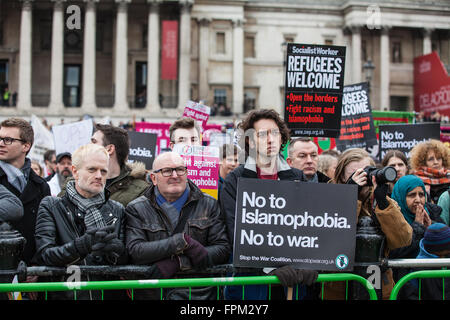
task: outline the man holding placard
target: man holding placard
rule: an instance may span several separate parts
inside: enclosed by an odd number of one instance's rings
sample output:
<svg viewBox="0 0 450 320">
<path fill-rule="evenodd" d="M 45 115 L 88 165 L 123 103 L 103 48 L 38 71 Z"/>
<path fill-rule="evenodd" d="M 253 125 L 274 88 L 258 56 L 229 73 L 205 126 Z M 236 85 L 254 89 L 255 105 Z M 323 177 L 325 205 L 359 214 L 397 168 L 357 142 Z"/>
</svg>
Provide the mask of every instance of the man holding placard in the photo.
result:
<svg viewBox="0 0 450 320">
<path fill-rule="evenodd" d="M 236 203 L 238 178 L 244 178 L 301 181 L 303 174 L 301 170 L 289 166 L 280 153 L 280 151 L 290 139 L 289 129 L 276 111 L 265 109 L 252 110 L 243 121 L 239 124 L 238 128 L 241 132 L 241 141 L 245 147 L 246 159 L 245 163 L 229 173 L 225 180 L 220 200 L 221 207 L 224 212 L 228 235 L 232 244 L 234 240 Z M 276 275 L 284 286 L 292 286 L 299 283 L 310 285 L 314 283 L 318 275 L 315 270 L 296 270 L 287 265 L 276 269 L 271 273 Z M 246 299 L 267 299 L 267 286 L 255 286 L 246 291 Z M 233 287 L 229 287 L 226 294 L 228 299 L 240 299 L 241 292 Z"/>
</svg>

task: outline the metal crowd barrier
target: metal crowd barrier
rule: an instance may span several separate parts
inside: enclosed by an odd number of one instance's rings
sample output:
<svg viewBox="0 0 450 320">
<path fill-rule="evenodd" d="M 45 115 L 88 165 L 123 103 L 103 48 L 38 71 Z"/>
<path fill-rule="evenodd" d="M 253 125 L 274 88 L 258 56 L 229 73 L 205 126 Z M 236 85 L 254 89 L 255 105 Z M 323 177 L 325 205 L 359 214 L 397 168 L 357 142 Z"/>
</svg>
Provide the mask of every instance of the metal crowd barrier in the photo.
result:
<svg viewBox="0 0 450 320">
<path fill-rule="evenodd" d="M 401 278 L 395 285 L 392 291 L 391 290 L 390 300 L 397 300 L 398 295 L 401 289 L 405 284 L 414 279 L 419 279 L 419 284 L 418 295 L 420 301 L 421 299 L 421 279 L 430 278 L 442 278 L 443 284 L 442 300 L 445 300 L 445 290 L 444 279 L 450 277 L 450 270 L 422 270 L 420 271 L 415 271 L 408 274 Z M 450 267 L 450 258 L 440 258 L 438 259 L 398 259 L 386 260 L 385 263 L 388 267 L 397 268 L 445 268 Z"/>
<path fill-rule="evenodd" d="M 138 277 L 145 280 L 86 281 L 76 282 L 46 282 L 26 283 L 22 282 L 16 283 L 0 283 L 0 292 L 31 292 L 74 291 L 75 295 L 77 290 L 101 290 L 103 295 L 103 290 L 117 290 L 130 289 L 132 300 L 134 289 L 161 289 L 161 300 L 162 298 L 162 290 L 166 288 L 189 288 L 210 286 L 217 287 L 217 299 L 219 299 L 219 288 L 225 286 L 242 286 L 242 299 L 245 300 L 245 285 L 269 285 L 269 301 L 271 297 L 271 286 L 281 284 L 276 276 L 253 276 L 235 277 L 225 276 L 235 272 L 243 273 L 255 271 L 251 268 L 235 268 L 230 264 L 217 266 L 200 271 L 200 275 L 207 274 L 215 274 L 215 277 L 207 276 L 201 278 L 151 279 L 152 267 L 132 265 L 120 266 L 77 266 L 83 275 L 92 275 L 115 276 L 120 275 L 124 278 L 131 276 Z M 325 273 L 318 276 L 317 282 L 321 284 L 321 299 L 324 299 L 324 283 L 329 282 L 345 282 L 345 299 L 348 300 L 349 281 L 354 281 L 360 283 L 368 293 L 370 300 L 377 300 L 377 293 L 371 282 L 363 277 L 352 273 Z M 378 265 L 390 268 L 443 268 L 450 267 L 450 258 L 441 258 L 439 259 L 383 259 Z M 22 265 L 16 270 L 0 270 L 0 276 L 11 276 L 18 275 L 20 280 L 28 276 L 58 276 L 67 275 L 67 269 L 60 267 L 37 266 L 27 267 Z M 390 300 L 397 300 L 399 292 L 405 284 L 414 279 L 419 279 L 419 300 L 420 298 L 420 279 L 431 278 L 450 278 L 450 270 L 425 270 L 411 272 L 399 280 L 395 285 L 390 296 Z M 192 271 L 179 273 L 188 275 L 194 273 Z M 445 300 L 444 285 L 442 296 Z M 194 272 L 199 275 L 199 270 Z M 298 300 L 298 296 L 292 298 Z"/>
<path fill-rule="evenodd" d="M 131 289 L 131 299 L 134 300 L 134 289 L 161 289 L 161 299 L 162 297 L 162 289 L 167 288 L 182 288 L 205 287 L 209 286 L 213 287 L 217 287 L 217 299 L 219 299 L 219 291 L 220 287 L 233 285 L 242 286 L 242 299 L 245 300 L 245 285 L 269 285 L 269 301 L 271 298 L 271 285 L 281 284 L 276 276 L 248 276 L 244 277 L 219 277 L 197 278 L 169 279 L 120 280 L 108 281 L 53 282 L 19 283 L 0 283 L 0 292 L 12 293 L 13 292 L 45 292 L 45 299 L 48 291 L 74 291 L 74 297 L 76 300 L 76 290 L 101 290 L 103 299 L 103 290 L 116 290 Z M 124 276 L 133 274 L 148 275 L 151 267 L 143 266 L 80 266 L 80 270 L 85 274 L 90 274 L 115 275 L 120 274 Z M 348 281 L 354 281 L 359 282 L 368 292 L 370 300 L 377 300 L 377 295 L 375 290 L 371 283 L 365 278 L 355 274 L 349 273 L 341 273 L 331 274 L 319 274 L 317 282 L 322 283 L 322 298 L 323 300 L 324 282 L 346 281 L 346 298 L 348 295 Z M 28 267 L 26 270 L 26 275 L 50 276 L 63 275 L 67 275 L 65 268 L 49 267 Z M 223 265 L 205 270 L 205 272 L 219 273 L 230 272 L 236 270 L 230 265 Z M 14 273 L 16 273 L 15 270 L 2 270 L 0 274 L 4 275 Z M 245 269 L 240 267 L 238 272 L 250 272 L 251 268 Z M 26 276 L 22 273 L 22 277 Z"/>
</svg>

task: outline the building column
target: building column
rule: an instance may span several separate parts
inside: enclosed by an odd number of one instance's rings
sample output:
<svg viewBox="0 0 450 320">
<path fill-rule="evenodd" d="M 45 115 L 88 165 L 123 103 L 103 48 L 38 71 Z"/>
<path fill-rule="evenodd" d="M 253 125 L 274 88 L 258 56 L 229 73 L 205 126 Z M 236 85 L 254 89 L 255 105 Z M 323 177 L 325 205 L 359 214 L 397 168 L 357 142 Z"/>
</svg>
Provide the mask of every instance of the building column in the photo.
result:
<svg viewBox="0 0 450 320">
<path fill-rule="evenodd" d="M 380 46 L 380 110 L 390 110 L 390 94 L 389 90 L 390 86 L 390 60 L 389 37 L 389 27 L 382 27 L 381 31 Z"/>
<path fill-rule="evenodd" d="M 208 80 L 209 60 L 209 28 L 211 19 L 205 18 L 200 18 L 199 21 L 199 75 L 199 100 L 204 100 L 207 104 L 207 99 L 209 95 L 209 84 Z"/>
<path fill-rule="evenodd" d="M 83 0 L 86 2 L 85 19 L 84 42 L 83 46 L 84 50 L 83 57 L 83 66 L 82 103 L 81 107 L 84 113 L 89 114 L 95 114 L 96 110 L 96 43 L 96 3 L 99 0 Z"/>
<path fill-rule="evenodd" d="M 18 95 L 18 99 L 17 106 L 18 110 L 26 111 L 31 111 L 32 103 L 31 105 L 32 63 L 32 0 L 23 0 L 21 15 L 20 38 L 19 68 Z"/>
<path fill-rule="evenodd" d="M 361 82 L 361 74 L 362 70 L 361 57 L 361 27 L 359 26 L 351 26 L 352 38 L 352 83 L 357 83 Z"/>
<path fill-rule="evenodd" d="M 233 82 L 232 87 L 233 95 L 233 103 L 232 107 L 233 113 L 238 114 L 243 114 L 243 81 L 244 83 L 243 75 L 244 47 L 244 42 L 243 25 L 244 21 L 241 19 L 231 21 L 233 25 Z"/>
<path fill-rule="evenodd" d="M 181 11 L 180 18 L 180 38 L 179 43 L 180 47 L 179 54 L 179 65 L 178 88 L 178 110 L 182 113 L 186 104 L 190 99 L 190 61 L 191 57 L 190 53 L 191 49 L 191 11 L 193 0 L 180 0 Z"/>
<path fill-rule="evenodd" d="M 422 31 L 423 37 L 423 56 L 432 52 L 432 45 L 431 36 L 433 32 L 433 29 L 428 28 L 424 28 Z"/>
<path fill-rule="evenodd" d="M 50 102 L 48 110 L 50 114 L 61 114 L 64 107 L 63 100 L 63 75 L 64 53 L 64 46 L 63 42 L 64 36 L 64 13 L 63 11 L 64 7 L 63 3 L 67 0 L 53 0 L 54 2 L 52 26 L 51 73 L 50 96 Z"/>
<path fill-rule="evenodd" d="M 146 102 L 147 100 L 146 110 L 152 113 L 158 113 L 161 108 L 159 101 L 159 91 L 160 69 L 160 26 L 159 5 L 162 0 L 148 0 L 149 7 L 148 20 L 148 38 L 147 45 L 148 49 L 147 56 L 147 89 Z"/>
<path fill-rule="evenodd" d="M 114 111 L 119 114 L 129 111 L 129 106 L 127 98 L 127 81 L 128 71 L 127 73 L 128 57 L 127 32 L 128 16 L 128 4 L 132 0 L 116 0 L 116 3 L 118 3 L 116 23 L 115 57 L 115 78 L 114 95 L 115 99 L 114 106 Z"/>
</svg>

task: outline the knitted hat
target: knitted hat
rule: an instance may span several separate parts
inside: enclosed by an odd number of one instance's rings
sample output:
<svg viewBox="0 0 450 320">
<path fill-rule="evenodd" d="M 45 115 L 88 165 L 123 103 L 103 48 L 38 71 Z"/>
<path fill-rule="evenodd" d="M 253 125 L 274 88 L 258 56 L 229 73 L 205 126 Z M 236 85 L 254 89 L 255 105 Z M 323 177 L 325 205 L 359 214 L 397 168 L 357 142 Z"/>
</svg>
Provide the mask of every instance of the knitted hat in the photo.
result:
<svg viewBox="0 0 450 320">
<path fill-rule="evenodd" d="M 446 250 L 450 250 L 450 227 L 444 224 L 440 223 L 434 223 L 428 227 L 424 235 L 423 242 L 424 247 L 429 253 L 438 252 Z"/>
</svg>

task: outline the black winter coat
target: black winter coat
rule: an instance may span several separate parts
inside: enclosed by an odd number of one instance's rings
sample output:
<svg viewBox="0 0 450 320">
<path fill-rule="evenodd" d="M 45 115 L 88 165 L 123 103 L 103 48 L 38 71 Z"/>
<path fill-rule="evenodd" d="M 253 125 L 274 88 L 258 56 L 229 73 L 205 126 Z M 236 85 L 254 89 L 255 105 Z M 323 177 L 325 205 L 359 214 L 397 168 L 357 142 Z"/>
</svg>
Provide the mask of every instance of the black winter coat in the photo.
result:
<svg viewBox="0 0 450 320">
<path fill-rule="evenodd" d="M 202 244 L 208 252 L 208 261 L 206 267 L 226 263 L 231 251 L 225 228 L 224 222 L 221 218 L 218 202 L 210 196 L 205 194 L 194 184 L 188 180 L 190 191 L 189 196 L 180 213 L 179 225 L 174 229 L 167 216 L 156 202 L 155 191 L 155 186 L 151 185 L 144 195 L 129 203 L 126 209 L 126 246 L 132 263 L 141 265 L 152 264 L 158 261 L 177 255 L 179 259 L 181 270 L 195 269 L 187 256 L 182 253 L 187 246 L 183 233 L 185 233 Z M 160 291 L 155 293 L 150 290 L 137 290 L 144 291 L 141 296 L 136 298 L 152 299 L 159 298 Z M 195 294 L 192 292 L 193 300 Z"/>
<path fill-rule="evenodd" d="M 257 179 L 257 175 L 256 171 L 251 170 L 245 167 L 245 165 L 241 165 L 227 175 L 221 192 L 220 201 L 221 209 L 225 219 L 226 223 L 228 236 L 232 245 L 234 240 L 235 213 L 236 199 L 238 178 L 252 178 Z M 280 180 L 303 181 L 303 172 L 299 169 L 287 167 L 287 163 L 284 169 L 278 171 L 278 177 Z"/>
<path fill-rule="evenodd" d="M 36 226 L 36 243 L 37 251 L 34 260 L 40 265 L 63 267 L 75 264 L 82 265 L 104 265 L 125 264 L 127 260 L 126 250 L 122 256 L 117 259 L 111 256 L 100 256 L 89 254 L 86 256 L 81 256 L 75 247 L 75 240 L 84 234 L 86 230 L 83 218 L 75 204 L 70 201 L 67 194 L 60 198 L 50 196 L 43 199 L 39 208 Z M 102 207 L 99 209 L 107 226 L 115 223 L 115 231 L 118 235 L 118 239 L 124 240 L 124 206 L 113 200 L 106 200 Z M 91 292 L 81 291 L 77 293 L 77 299 L 99 299 L 99 292 Z M 55 294 L 51 297 L 55 299 L 61 298 L 68 299 L 72 299 L 72 292 L 68 292 L 61 294 Z M 95 280 L 113 280 L 109 277 L 84 277 L 83 275 L 82 280 L 92 281 Z M 59 278 L 52 281 L 65 281 Z"/>
<path fill-rule="evenodd" d="M 46 181 L 40 177 L 32 170 L 30 170 L 28 182 L 23 192 L 21 193 L 8 182 L 7 176 L 4 171 L 0 167 L 0 184 L 4 185 L 7 189 L 19 198 L 23 204 L 24 214 L 20 220 L 9 223 L 23 235 L 26 240 L 24 251 L 21 258 L 29 266 L 36 251 L 35 238 L 35 231 L 36 219 L 40 203 L 43 198 L 50 195 L 50 189 Z"/>
</svg>

